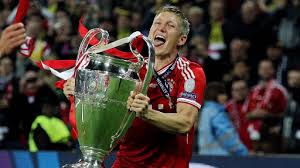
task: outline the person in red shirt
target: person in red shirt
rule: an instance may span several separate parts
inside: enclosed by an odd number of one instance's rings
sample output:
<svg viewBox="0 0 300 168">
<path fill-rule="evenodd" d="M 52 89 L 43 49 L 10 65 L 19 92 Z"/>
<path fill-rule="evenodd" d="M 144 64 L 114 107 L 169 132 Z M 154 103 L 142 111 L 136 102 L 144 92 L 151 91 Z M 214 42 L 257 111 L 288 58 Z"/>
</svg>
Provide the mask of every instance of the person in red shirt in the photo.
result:
<svg viewBox="0 0 300 168">
<path fill-rule="evenodd" d="M 258 150 L 262 150 L 266 152 L 271 152 L 278 149 L 278 145 L 274 145 L 277 138 L 279 142 L 280 137 L 275 138 L 274 136 L 279 136 L 281 120 L 286 109 L 287 105 L 287 92 L 285 88 L 273 79 L 274 75 L 274 68 L 272 62 L 269 60 L 262 60 L 259 64 L 258 73 L 261 80 L 257 85 L 252 88 L 250 92 L 248 105 L 247 109 L 248 113 L 248 117 L 251 121 L 248 128 L 250 135 L 251 139 L 257 141 L 265 141 L 267 144 L 262 144 L 255 147 Z M 271 141 L 273 144 L 272 146 Z"/>
<path fill-rule="evenodd" d="M 179 49 L 186 43 L 189 30 L 189 22 L 178 8 L 173 6 L 165 6 L 157 13 L 155 17 L 149 33 L 149 37 L 152 41 L 154 45 L 156 57 L 154 69 L 155 69 L 155 74 L 149 86 L 147 95 L 131 91 L 131 95 L 128 99 L 128 109 L 135 112 L 137 116 L 124 138 L 121 140 L 116 160 L 112 168 L 187 168 L 192 155 L 192 148 L 194 132 L 193 128 L 198 115 L 198 112 L 201 107 L 206 81 L 205 75 L 200 65 L 189 61 L 183 57 L 178 56 Z M 74 78 L 64 83 L 64 91 L 65 95 L 74 94 Z M 146 67 L 143 67 L 140 73 L 141 80 L 145 77 Z"/>
<path fill-rule="evenodd" d="M 247 101 L 248 91 L 248 87 L 246 81 L 242 80 L 236 80 L 232 82 L 231 90 L 231 94 L 232 98 L 225 105 L 225 107 L 231 119 L 239 134 L 240 138 L 242 141 L 247 147 L 250 151 L 252 148 L 252 142 L 249 136 L 248 130 L 247 130 L 249 122 L 247 118 L 247 105 L 248 99 Z"/>
</svg>

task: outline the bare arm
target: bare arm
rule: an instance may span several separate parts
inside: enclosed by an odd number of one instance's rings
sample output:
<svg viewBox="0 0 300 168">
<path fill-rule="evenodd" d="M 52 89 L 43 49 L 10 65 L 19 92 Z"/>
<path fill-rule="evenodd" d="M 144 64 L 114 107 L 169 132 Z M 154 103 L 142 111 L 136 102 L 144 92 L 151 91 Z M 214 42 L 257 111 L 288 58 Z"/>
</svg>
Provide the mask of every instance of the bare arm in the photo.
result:
<svg viewBox="0 0 300 168">
<path fill-rule="evenodd" d="M 144 116 L 145 120 L 166 131 L 172 133 L 185 133 L 189 131 L 191 129 L 195 122 L 198 115 L 198 109 L 195 107 L 191 105 L 184 103 L 178 103 L 177 106 L 177 113 L 162 113 L 162 112 L 151 109 L 149 109 L 147 113 Z"/>
<path fill-rule="evenodd" d="M 195 122 L 198 115 L 198 109 L 195 107 L 191 105 L 184 103 L 178 103 L 177 106 L 177 113 L 164 113 L 156 110 L 150 109 L 148 109 L 149 100 L 150 100 L 148 97 L 142 94 L 137 94 L 137 95 L 130 97 L 128 101 L 128 108 L 131 110 L 136 112 L 138 117 L 140 117 L 145 120 L 167 132 L 172 133 L 185 133 L 189 131 L 193 126 Z"/>
</svg>

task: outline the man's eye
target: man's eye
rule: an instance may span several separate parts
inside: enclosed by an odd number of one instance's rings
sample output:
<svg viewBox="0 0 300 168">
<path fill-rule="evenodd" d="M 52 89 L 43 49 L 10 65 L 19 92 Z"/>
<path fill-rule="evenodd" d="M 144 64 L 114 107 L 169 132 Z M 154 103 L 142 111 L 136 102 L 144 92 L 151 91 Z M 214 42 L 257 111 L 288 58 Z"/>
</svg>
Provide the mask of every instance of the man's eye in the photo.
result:
<svg viewBox="0 0 300 168">
<path fill-rule="evenodd" d="M 169 24 L 169 27 L 175 28 L 175 25 L 171 24 Z"/>
</svg>

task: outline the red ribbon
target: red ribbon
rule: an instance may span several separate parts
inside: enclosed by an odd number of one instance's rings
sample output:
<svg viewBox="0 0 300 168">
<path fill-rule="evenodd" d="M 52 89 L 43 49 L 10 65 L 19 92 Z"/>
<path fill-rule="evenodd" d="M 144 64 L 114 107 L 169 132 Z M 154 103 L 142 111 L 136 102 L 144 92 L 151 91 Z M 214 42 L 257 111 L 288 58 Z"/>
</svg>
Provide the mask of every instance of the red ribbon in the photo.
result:
<svg viewBox="0 0 300 168">
<path fill-rule="evenodd" d="M 124 52 L 115 48 L 113 48 L 103 52 L 109 54 L 118 58 L 129 60 L 135 62 L 137 61 L 135 56 L 130 52 Z M 141 36 L 132 41 L 132 46 L 138 50 L 138 52 L 141 52 L 143 48 L 144 43 Z M 80 17 L 82 18 L 79 21 L 79 25 L 78 30 L 79 34 L 83 37 L 86 35 L 89 30 L 84 26 L 83 21 L 84 17 Z M 97 38 L 93 38 L 90 42 L 91 45 L 95 45 L 95 44 L 99 43 L 99 40 Z"/>
<path fill-rule="evenodd" d="M 81 17 L 79 21 L 78 31 L 82 38 L 83 37 L 88 33 L 86 32 L 90 31 L 84 26 L 82 22 L 84 18 L 85 17 Z M 97 38 L 93 38 L 90 42 L 91 45 L 95 45 L 99 43 L 99 40 Z"/>
<path fill-rule="evenodd" d="M 76 125 L 76 121 L 75 106 L 75 101 L 74 96 L 70 96 L 69 101 L 70 99 L 70 105 L 69 120 L 71 127 L 71 134 L 74 139 L 77 139 L 78 135 L 78 133 Z"/>
<path fill-rule="evenodd" d="M 30 3 L 29 0 L 20 0 L 19 3 L 16 15 L 14 22 L 15 23 L 22 22 L 23 18 L 27 15 L 27 12 L 29 8 Z"/>
</svg>

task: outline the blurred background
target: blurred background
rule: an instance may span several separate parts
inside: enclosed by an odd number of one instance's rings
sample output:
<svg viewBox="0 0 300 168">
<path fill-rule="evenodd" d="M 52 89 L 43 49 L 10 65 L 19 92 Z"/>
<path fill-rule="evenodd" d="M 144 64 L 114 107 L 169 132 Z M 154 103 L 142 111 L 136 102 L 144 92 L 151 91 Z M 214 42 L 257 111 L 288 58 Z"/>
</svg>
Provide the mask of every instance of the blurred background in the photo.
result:
<svg viewBox="0 0 300 168">
<path fill-rule="evenodd" d="M 77 31 L 78 23 L 81 16 L 85 15 L 84 23 L 88 28 L 101 27 L 109 32 L 111 41 L 128 36 L 134 31 L 140 31 L 146 36 L 151 25 L 157 9 L 166 4 L 171 4 L 180 7 L 191 23 L 189 38 L 184 48 L 180 51 L 180 55 L 200 64 L 204 68 L 207 79 L 207 84 L 211 88 L 206 90 L 206 97 L 204 106 L 199 116 L 194 143 L 194 155 L 243 155 L 232 143 L 245 145 L 250 155 L 285 154 L 300 154 L 300 0 L 145 0 L 141 1 L 135 0 L 40 0 L 31 2 L 31 7 L 25 19 L 26 34 L 34 39 L 35 48 L 30 61 L 16 52 L 0 59 L 0 149 L 9 150 L 17 149 L 34 151 L 43 150 L 49 150 L 72 151 L 78 149 L 78 143 L 70 137 L 68 117 L 69 103 L 60 90 L 56 89 L 54 84 L 58 79 L 48 72 L 39 70 L 31 61 L 37 61 L 41 59 L 75 59 L 79 45 L 82 39 Z M 18 1 L 8 0 L 0 0 L 0 33 L 7 26 L 13 22 Z M 44 116 L 57 119 L 52 122 L 48 130 L 36 119 Z M 212 115 L 206 115 L 211 111 L 217 111 Z M 53 142 L 53 135 L 57 140 Z"/>
</svg>

